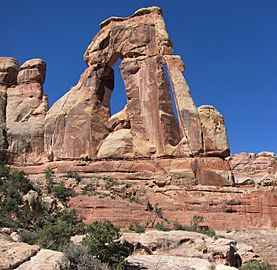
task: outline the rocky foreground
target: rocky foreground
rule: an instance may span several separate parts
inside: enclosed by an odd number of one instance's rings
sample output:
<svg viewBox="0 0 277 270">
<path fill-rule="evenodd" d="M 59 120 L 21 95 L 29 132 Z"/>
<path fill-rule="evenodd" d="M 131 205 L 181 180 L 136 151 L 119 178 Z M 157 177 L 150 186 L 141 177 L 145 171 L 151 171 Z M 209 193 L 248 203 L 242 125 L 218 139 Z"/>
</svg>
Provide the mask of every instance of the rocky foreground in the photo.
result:
<svg viewBox="0 0 277 270">
<path fill-rule="evenodd" d="M 213 268 L 219 270 L 235 270 L 237 265 L 247 260 L 256 259 L 261 259 L 260 255 L 253 251 L 253 246 L 243 242 L 236 242 L 234 239 L 241 236 L 241 232 L 233 231 L 224 233 L 232 238 L 226 238 L 222 236 L 216 237 L 211 237 L 200 233 L 184 231 L 170 231 L 166 232 L 162 231 L 151 230 L 144 233 L 124 232 L 122 238 L 128 241 L 134 245 L 135 249 L 134 253 L 126 259 L 130 265 L 128 269 L 147 269 L 151 270 L 162 269 L 185 269 L 208 270 Z M 18 242 L 7 234 L 2 232 L 0 235 L 0 254 L 2 259 L 0 263 L 0 270 L 6 270 L 10 269 L 27 270 L 33 269 L 58 270 L 66 269 L 68 264 L 63 253 L 51 250 L 41 249 L 39 246 Z M 276 250 L 276 244 L 273 239 L 268 243 L 272 248 L 272 255 Z M 255 232 L 256 240 L 261 240 L 266 234 L 259 234 L 259 232 Z M 72 240 L 75 244 L 80 242 L 81 236 L 72 237 Z M 270 232 L 267 236 L 276 238 L 277 232 Z M 252 232 L 244 232 L 244 236 L 249 236 Z"/>
</svg>

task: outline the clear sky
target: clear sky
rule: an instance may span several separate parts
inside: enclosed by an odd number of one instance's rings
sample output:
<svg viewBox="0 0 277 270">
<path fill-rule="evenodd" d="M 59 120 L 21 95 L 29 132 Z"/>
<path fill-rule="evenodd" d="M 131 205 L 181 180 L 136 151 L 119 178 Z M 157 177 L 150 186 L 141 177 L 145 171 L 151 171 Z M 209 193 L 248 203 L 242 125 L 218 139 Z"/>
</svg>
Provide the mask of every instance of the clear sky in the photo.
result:
<svg viewBox="0 0 277 270">
<path fill-rule="evenodd" d="M 11 56 L 17 58 L 21 64 L 28 59 L 37 57 L 41 58 L 47 62 L 47 76 L 44 90 L 48 94 L 51 105 L 75 84 L 86 67 L 83 59 L 83 55 L 92 38 L 99 30 L 98 23 L 111 16 L 129 16 L 138 8 L 156 5 L 161 7 L 164 11 L 164 18 L 172 41 L 174 45 L 174 53 L 181 55 L 186 65 L 185 76 L 190 86 L 192 95 L 197 106 L 204 104 L 213 104 L 224 116 L 232 152 L 248 152 L 271 151 L 277 152 L 277 4 L 277 0 L 139 0 L 108 0 L 104 1 L 82 0 L 19 0 L 7 1 L 1 0 L 0 56 Z M 112 111 L 116 112 L 122 108 L 125 102 L 124 87 L 116 65 L 116 85 L 112 98 Z"/>
</svg>

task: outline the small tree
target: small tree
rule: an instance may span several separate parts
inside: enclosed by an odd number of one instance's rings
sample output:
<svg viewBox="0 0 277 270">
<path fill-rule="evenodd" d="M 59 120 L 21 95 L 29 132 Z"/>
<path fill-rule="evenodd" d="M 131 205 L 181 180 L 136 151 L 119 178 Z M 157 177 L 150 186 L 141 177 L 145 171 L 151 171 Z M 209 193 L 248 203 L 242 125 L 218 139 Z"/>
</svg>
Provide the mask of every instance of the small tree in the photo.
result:
<svg viewBox="0 0 277 270">
<path fill-rule="evenodd" d="M 59 200 L 65 204 L 68 200 L 68 198 L 74 195 L 75 193 L 72 189 L 68 188 L 66 188 L 63 182 L 60 183 L 52 187 L 52 191 L 55 197 L 59 199 Z"/>
<path fill-rule="evenodd" d="M 51 193 L 52 192 L 53 184 L 53 177 L 54 173 L 53 173 L 52 169 L 48 168 L 45 170 L 44 171 L 44 172 L 46 184 L 47 193 Z"/>
<path fill-rule="evenodd" d="M 119 239 L 121 235 L 120 230 L 109 221 L 99 222 L 101 221 L 97 221 L 87 227 L 87 236 L 83 239 L 82 244 L 88 247 L 91 255 L 98 259 L 103 263 L 107 263 L 111 267 L 114 269 L 124 269 L 124 259 L 132 253 L 133 247 L 129 242 L 125 241 L 120 241 Z"/>
</svg>

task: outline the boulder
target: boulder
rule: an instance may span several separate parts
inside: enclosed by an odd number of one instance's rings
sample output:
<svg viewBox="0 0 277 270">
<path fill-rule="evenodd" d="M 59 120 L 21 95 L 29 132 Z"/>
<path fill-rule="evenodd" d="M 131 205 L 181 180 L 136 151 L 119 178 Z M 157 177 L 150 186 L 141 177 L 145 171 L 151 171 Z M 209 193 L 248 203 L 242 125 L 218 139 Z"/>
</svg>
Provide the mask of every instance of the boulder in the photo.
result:
<svg viewBox="0 0 277 270">
<path fill-rule="evenodd" d="M 133 145 L 131 133 L 130 129 L 120 129 L 109 134 L 105 139 L 101 145 L 98 152 L 97 157 L 100 158 L 123 158 L 132 157 L 133 155 Z"/>
<path fill-rule="evenodd" d="M 203 146 L 205 155 L 209 156 L 213 156 L 226 157 L 230 155 L 230 149 L 229 145 L 223 117 L 213 106 L 209 105 L 203 105 L 198 107 L 198 111 L 200 118 L 203 137 Z"/>
<path fill-rule="evenodd" d="M 25 243 L 15 242 L 10 241 L 0 238 L 0 254 L 1 258 L 0 263 L 0 269 L 3 270 L 15 269 L 17 267 L 21 264 L 28 260 L 37 253 L 40 249 L 40 247 L 36 245 L 32 245 L 32 246 Z"/>
<path fill-rule="evenodd" d="M 110 132 L 119 130 L 120 129 L 130 129 L 130 123 L 129 116 L 127 112 L 127 106 L 125 106 L 124 109 L 115 114 L 111 116 L 107 122 L 107 128 L 108 128 Z"/>
<path fill-rule="evenodd" d="M 34 256 L 28 261 L 20 265 L 17 269 L 18 270 L 59 270 L 66 269 L 66 267 L 68 263 L 66 262 L 64 254 L 61 252 L 50 250 L 42 249 Z"/>
</svg>

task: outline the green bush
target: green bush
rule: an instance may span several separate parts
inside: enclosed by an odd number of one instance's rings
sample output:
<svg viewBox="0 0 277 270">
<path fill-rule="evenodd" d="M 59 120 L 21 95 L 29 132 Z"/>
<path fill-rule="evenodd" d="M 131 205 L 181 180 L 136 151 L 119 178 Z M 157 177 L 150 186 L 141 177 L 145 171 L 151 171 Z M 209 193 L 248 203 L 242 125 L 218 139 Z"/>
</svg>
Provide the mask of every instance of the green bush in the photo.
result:
<svg viewBox="0 0 277 270">
<path fill-rule="evenodd" d="M 136 222 L 131 223 L 129 227 L 129 230 L 132 231 L 136 232 L 137 233 L 144 233 L 145 231 L 145 226 L 140 224 L 138 221 L 134 221 Z"/>
<path fill-rule="evenodd" d="M 47 168 L 48 169 L 44 170 L 44 174 L 46 183 L 46 189 L 48 193 L 51 193 L 52 192 L 53 184 L 53 178 L 54 174 L 52 170 L 53 169 Z"/>
<path fill-rule="evenodd" d="M 32 211 L 28 205 L 23 206 L 21 200 L 22 196 L 32 190 L 39 191 L 31 183 L 27 178 L 23 172 L 20 172 L 14 169 L 11 169 L 2 165 L 0 165 L 0 221 L 0 227 L 13 227 L 11 228 L 23 227 L 24 228 L 29 226 L 33 221 L 34 217 Z"/>
<path fill-rule="evenodd" d="M 132 253 L 133 247 L 128 241 L 119 241 L 120 235 L 120 230 L 110 222 L 108 221 L 101 222 L 97 221 L 87 227 L 87 236 L 83 239 L 82 244 L 88 247 L 90 254 L 102 262 L 107 264 L 114 269 L 124 269 L 124 259 Z"/>
<path fill-rule="evenodd" d="M 56 250 L 61 251 L 67 246 L 69 245 L 70 239 L 70 238 L 73 234 L 74 230 L 72 226 L 65 221 L 58 221 L 54 223 L 47 223 L 38 233 L 38 244 L 42 247 L 48 249 Z"/>
<path fill-rule="evenodd" d="M 104 176 L 103 175 L 102 180 L 105 181 L 106 185 L 105 184 L 106 189 L 110 189 L 112 187 L 116 185 L 120 185 L 119 184 L 118 180 L 115 179 L 109 176 Z"/>
<path fill-rule="evenodd" d="M 274 266 L 269 264 L 270 263 L 265 262 L 261 262 L 256 260 L 250 260 L 252 261 L 247 261 L 247 262 L 243 264 L 243 266 L 238 269 L 243 270 L 274 270 L 275 268 Z"/>
<path fill-rule="evenodd" d="M 77 218 L 75 210 L 67 209 L 61 210 L 63 211 L 56 212 L 49 216 L 44 216 L 47 218 L 42 221 L 41 229 L 38 232 L 38 237 L 37 235 L 39 245 L 45 248 L 61 251 L 67 246 L 69 245 L 71 236 L 80 233 L 85 233 L 84 224 L 80 223 Z"/>
<path fill-rule="evenodd" d="M 26 230 L 21 230 L 19 233 L 19 240 L 22 242 L 28 243 L 28 244 L 32 245 L 37 243 L 37 234 L 34 232 L 33 232 Z"/>
<path fill-rule="evenodd" d="M 52 192 L 56 198 L 58 198 L 61 202 L 66 203 L 68 200 L 68 198 L 75 195 L 75 193 L 72 189 L 68 188 L 66 188 L 63 182 L 60 183 L 52 187 Z"/>
</svg>

